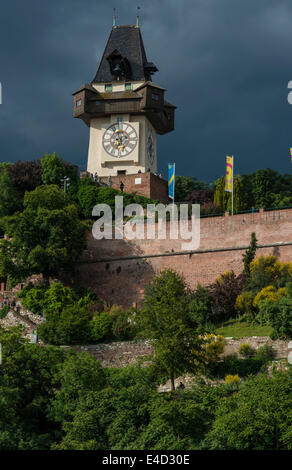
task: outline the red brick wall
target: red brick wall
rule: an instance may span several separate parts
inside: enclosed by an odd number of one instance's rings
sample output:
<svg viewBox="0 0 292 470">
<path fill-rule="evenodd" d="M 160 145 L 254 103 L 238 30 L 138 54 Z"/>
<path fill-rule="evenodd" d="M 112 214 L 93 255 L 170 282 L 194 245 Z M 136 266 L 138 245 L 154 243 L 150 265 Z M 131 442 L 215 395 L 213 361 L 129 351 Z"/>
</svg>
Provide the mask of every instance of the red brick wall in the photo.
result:
<svg viewBox="0 0 292 470">
<path fill-rule="evenodd" d="M 122 181 L 124 185 L 124 193 L 143 195 L 151 199 L 156 199 L 164 203 L 168 203 L 168 185 L 167 181 L 151 173 L 147 172 L 148 173 L 138 173 L 134 175 L 123 175 L 111 177 L 112 187 L 116 189 L 120 190 L 120 185 Z M 104 177 L 99 180 L 108 184 L 109 178 Z M 141 179 L 141 184 L 135 184 L 135 179 Z"/>
<path fill-rule="evenodd" d="M 135 302 L 140 303 L 143 295 L 143 288 L 156 272 L 167 267 L 172 268 L 183 274 L 191 287 L 195 287 L 198 282 L 206 285 L 214 281 L 219 274 L 233 269 L 237 275 L 242 271 L 242 256 L 245 250 L 215 252 L 148 258 L 126 259 L 107 262 L 93 262 L 99 258 L 116 258 L 130 256 L 137 256 L 181 251 L 181 240 L 106 240 L 96 241 L 90 234 L 88 242 L 88 249 L 84 256 L 84 260 L 79 266 L 74 282 L 80 285 L 89 286 L 103 298 L 110 302 L 130 306 Z M 201 237 L 200 250 L 208 250 L 216 248 L 245 247 L 249 245 L 251 233 L 255 231 L 259 244 L 272 244 L 282 242 L 292 242 L 292 209 L 249 214 L 207 218 L 201 219 Z M 270 248 L 258 248 L 257 255 L 276 254 L 281 261 L 292 261 L 292 246 L 278 246 Z"/>
</svg>

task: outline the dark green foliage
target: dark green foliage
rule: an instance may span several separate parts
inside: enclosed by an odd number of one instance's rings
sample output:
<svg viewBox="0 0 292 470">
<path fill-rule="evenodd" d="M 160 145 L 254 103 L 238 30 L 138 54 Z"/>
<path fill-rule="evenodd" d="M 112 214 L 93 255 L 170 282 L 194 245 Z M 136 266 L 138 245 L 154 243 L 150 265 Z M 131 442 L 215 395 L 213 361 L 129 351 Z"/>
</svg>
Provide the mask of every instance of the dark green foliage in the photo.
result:
<svg viewBox="0 0 292 470">
<path fill-rule="evenodd" d="M 42 171 L 42 182 L 47 185 L 55 185 L 60 186 L 61 180 L 64 176 L 64 163 L 62 159 L 57 156 L 56 151 L 52 154 L 47 154 L 41 159 Z"/>
<path fill-rule="evenodd" d="M 291 387 L 292 379 L 291 373 L 279 373 L 271 379 L 263 375 L 250 379 L 241 386 L 238 392 L 221 401 L 216 412 L 216 417 L 211 430 L 205 442 L 206 448 L 220 450 L 253 450 L 292 449 L 292 435 L 291 431 L 292 419 L 291 409 L 292 401 Z"/>
<path fill-rule="evenodd" d="M 289 297 L 282 297 L 278 300 L 274 302 L 267 300 L 260 302 L 260 314 L 263 319 L 264 323 L 269 325 L 273 327 L 273 331 L 272 335 L 273 339 L 278 339 L 276 338 L 285 339 L 287 338 L 292 339 L 292 298 L 288 296 Z"/>
<path fill-rule="evenodd" d="M 244 269 L 243 273 L 247 276 L 251 275 L 250 274 L 250 263 L 254 260 L 256 252 L 257 246 L 257 241 L 256 237 L 255 232 L 251 232 L 251 239 L 249 247 L 246 251 L 243 256 Z"/>
<path fill-rule="evenodd" d="M 49 313 L 45 314 L 45 322 L 38 327 L 38 336 L 46 343 L 57 345 L 64 344 L 79 344 L 91 342 L 91 334 L 88 309 L 83 307 L 83 308 L 75 304 L 75 305 L 63 308 L 61 312 Z"/>
<path fill-rule="evenodd" d="M 3 350 L 3 362 L 0 369 L 0 450 L 9 450 L 168 450 L 215 449 L 233 450 L 238 449 L 254 450 L 292 449 L 292 432 L 291 394 L 292 376 L 291 371 L 276 373 L 270 377 L 263 375 L 248 378 L 237 386 L 196 384 L 193 389 L 168 393 L 158 393 L 156 388 L 159 382 L 155 366 L 141 367 L 134 366 L 117 369 L 103 369 L 98 361 L 87 353 L 35 344 L 28 344 L 21 336 L 20 328 L 13 328 L 8 331 L 0 330 L 0 339 Z M 261 361 L 254 359 L 238 360 L 245 367 L 237 365 L 234 358 L 227 358 L 223 374 L 238 373 L 242 376 L 258 372 L 256 365 Z"/>
<path fill-rule="evenodd" d="M 266 208 L 271 207 L 271 195 L 273 192 L 274 187 L 277 174 L 277 172 L 270 169 L 264 170 L 259 170 L 254 174 L 252 178 L 253 190 L 253 194 L 255 205 L 258 208 L 262 207 Z"/>
<path fill-rule="evenodd" d="M 64 354 L 62 350 L 58 348 L 40 346 L 26 343 L 21 336 L 20 328 L 12 328 L 8 331 L 0 330 L 0 339 L 2 346 L 2 363 L 0 369 L 0 446 L 0 450 L 17 449 L 21 450 L 32 449 L 49 449 L 52 442 L 58 435 L 58 427 L 48 418 L 48 413 L 50 401 L 54 395 L 54 378 L 58 365 L 62 363 Z"/>
<path fill-rule="evenodd" d="M 22 207 L 22 200 L 21 196 L 14 187 L 8 169 L 0 169 L 0 217 L 8 216 L 21 209 Z"/>
<path fill-rule="evenodd" d="M 113 319 L 112 318 L 109 314 L 108 312 L 96 312 L 93 317 L 90 324 L 91 330 L 91 341 L 96 342 L 100 342 L 98 341 L 109 339 L 111 336 Z"/>
<path fill-rule="evenodd" d="M 189 307 L 191 321 L 192 320 L 196 326 L 202 326 L 206 327 L 209 324 L 213 322 L 214 318 L 213 319 L 212 299 L 210 293 L 208 289 L 203 287 L 199 284 L 198 285 L 196 291 L 191 295 Z"/>
<path fill-rule="evenodd" d="M 8 171 L 10 175 L 13 185 L 19 192 L 23 197 L 26 191 L 32 191 L 42 184 L 42 166 L 40 160 L 35 160 L 33 161 L 24 161 L 26 162 L 19 161 L 9 166 Z"/>
<path fill-rule="evenodd" d="M 211 370 L 213 375 L 224 379 L 226 375 L 230 374 L 234 375 L 237 374 L 241 377 L 245 377 L 259 373 L 264 363 L 264 361 L 258 357 L 254 358 L 250 358 L 240 359 L 233 355 L 225 357 L 223 361 L 218 363 L 216 367 Z"/>
<path fill-rule="evenodd" d="M 33 288 L 29 285 L 23 289 L 18 295 L 21 300 L 23 307 L 28 310 L 36 314 L 41 315 L 43 314 L 44 306 L 44 297 L 47 287 L 43 285 Z"/>
<path fill-rule="evenodd" d="M 256 352 L 255 357 L 263 362 L 263 364 L 273 360 L 275 356 L 275 353 L 273 349 L 270 345 L 266 344 L 257 349 Z"/>
<path fill-rule="evenodd" d="M 77 196 L 82 215 L 86 218 L 92 218 L 92 210 L 95 205 L 100 204 L 107 204 L 111 209 L 114 216 L 115 212 L 115 196 L 123 196 L 123 204 L 124 208 L 130 204 L 140 204 L 143 208 L 147 208 L 147 204 L 155 204 L 159 201 L 153 200 L 153 201 L 143 196 L 131 194 L 127 194 L 110 187 L 98 187 L 94 185 L 90 179 L 85 179 L 80 182 L 78 191 Z"/>
<path fill-rule="evenodd" d="M 208 185 L 206 183 L 198 181 L 195 177 L 191 177 L 181 176 L 177 175 L 175 178 L 175 200 L 179 202 L 181 202 L 185 200 L 186 196 L 187 196 L 195 190 L 204 190 L 208 189 Z"/>
<path fill-rule="evenodd" d="M 79 220 L 76 206 L 68 203 L 61 190 L 56 186 L 41 186 L 24 196 L 24 211 L 4 220 L 5 232 L 13 237 L 0 243 L 0 252 L 2 259 L 0 266 L 0 275 L 7 276 L 16 283 L 33 274 L 43 274 L 44 278 L 52 276 L 58 276 L 62 270 L 69 272 L 73 272 L 75 264 L 80 257 L 86 245 L 85 228 Z"/>
</svg>

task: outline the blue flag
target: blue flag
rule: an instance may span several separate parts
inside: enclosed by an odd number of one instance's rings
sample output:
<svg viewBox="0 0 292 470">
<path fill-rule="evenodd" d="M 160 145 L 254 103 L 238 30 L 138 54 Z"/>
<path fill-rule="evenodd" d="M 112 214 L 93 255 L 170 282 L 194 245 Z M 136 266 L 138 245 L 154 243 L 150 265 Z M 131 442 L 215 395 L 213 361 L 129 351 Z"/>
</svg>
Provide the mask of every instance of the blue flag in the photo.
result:
<svg viewBox="0 0 292 470">
<path fill-rule="evenodd" d="M 168 164 L 168 194 L 170 198 L 174 200 L 175 181 L 175 163 L 170 163 L 172 164 Z"/>
</svg>

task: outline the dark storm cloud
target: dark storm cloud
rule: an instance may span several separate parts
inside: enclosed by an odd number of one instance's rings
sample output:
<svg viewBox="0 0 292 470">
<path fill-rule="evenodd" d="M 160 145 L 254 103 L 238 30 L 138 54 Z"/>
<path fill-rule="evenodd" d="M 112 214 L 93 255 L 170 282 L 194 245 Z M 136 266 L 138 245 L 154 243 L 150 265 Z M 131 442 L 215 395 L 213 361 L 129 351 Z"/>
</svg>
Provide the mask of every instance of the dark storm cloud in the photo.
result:
<svg viewBox="0 0 292 470">
<path fill-rule="evenodd" d="M 159 70 L 153 80 L 167 88 L 167 99 L 178 106 L 175 132 L 161 137 L 158 144 L 160 170 L 165 172 L 167 161 L 176 161 L 178 174 L 192 175 L 210 181 L 224 173 L 224 158 L 227 153 L 234 154 L 237 173 L 246 173 L 268 166 L 283 172 L 289 172 L 289 148 L 292 144 L 292 107 L 287 102 L 287 84 L 292 78 L 291 48 L 292 44 L 292 4 L 290 0 L 159 0 L 141 1 L 141 28 L 148 58 L 158 66 Z M 3 86 L 3 103 L 0 107 L 0 160 L 9 161 L 33 159 L 55 150 L 66 159 L 85 167 L 88 147 L 88 129 L 81 121 L 72 119 L 72 92 L 85 82 L 90 82 L 94 76 L 111 27 L 112 6 L 117 6 L 118 24 L 134 24 L 137 1 L 121 0 L 110 6 L 107 1 L 91 0 L 11 1 L 1 5 L 0 30 L 0 80 Z"/>
</svg>

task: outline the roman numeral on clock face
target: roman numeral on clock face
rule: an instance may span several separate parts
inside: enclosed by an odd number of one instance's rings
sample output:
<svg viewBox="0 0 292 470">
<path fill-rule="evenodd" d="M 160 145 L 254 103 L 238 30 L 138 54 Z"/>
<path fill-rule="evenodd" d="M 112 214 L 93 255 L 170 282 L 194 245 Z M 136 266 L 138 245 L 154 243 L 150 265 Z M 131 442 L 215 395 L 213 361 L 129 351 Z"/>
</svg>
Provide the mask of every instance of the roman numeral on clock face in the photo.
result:
<svg viewBox="0 0 292 470">
<path fill-rule="evenodd" d="M 102 140 L 104 149 L 110 156 L 119 157 L 124 157 L 130 154 L 134 150 L 136 146 L 138 141 L 138 137 L 135 129 L 128 123 L 119 122 L 114 124 L 113 124 L 107 128 L 103 135 L 103 139 Z"/>
</svg>

